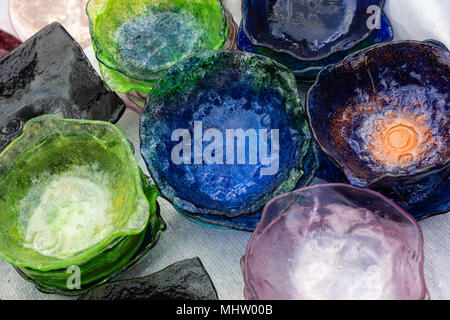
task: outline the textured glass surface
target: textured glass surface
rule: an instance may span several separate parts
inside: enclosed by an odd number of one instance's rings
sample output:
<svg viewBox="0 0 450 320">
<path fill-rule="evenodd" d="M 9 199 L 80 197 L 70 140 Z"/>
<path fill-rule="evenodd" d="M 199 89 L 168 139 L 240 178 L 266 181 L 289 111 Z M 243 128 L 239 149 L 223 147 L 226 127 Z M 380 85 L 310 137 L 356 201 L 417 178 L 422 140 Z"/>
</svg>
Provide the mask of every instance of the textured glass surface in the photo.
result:
<svg viewBox="0 0 450 320">
<path fill-rule="evenodd" d="M 374 29 L 369 27 L 368 22 L 373 14 L 372 9 L 374 5 L 379 9 L 383 8 L 384 0 L 347 0 L 325 1 L 295 0 L 243 0 L 242 12 L 243 20 L 243 29 L 248 38 L 255 45 L 267 47 L 277 52 L 286 53 L 300 60 L 320 60 L 334 53 L 347 50 L 366 39 Z"/>
<path fill-rule="evenodd" d="M 287 66 L 294 74 L 298 79 L 314 80 L 323 67 L 340 61 L 350 54 L 373 45 L 391 41 L 394 37 L 394 32 L 386 15 L 382 13 L 381 20 L 380 29 L 375 29 L 368 37 L 351 48 L 344 51 L 337 52 L 323 59 L 316 61 L 306 61 L 292 56 L 292 55 L 285 53 L 281 53 L 266 47 L 254 45 L 247 37 L 241 25 L 238 35 L 238 47 L 242 50 L 267 56 Z"/>
<path fill-rule="evenodd" d="M 81 289 L 67 289 L 67 282 L 73 274 L 67 272 L 67 269 L 53 270 L 45 272 L 33 270 L 28 268 L 16 268 L 20 275 L 35 285 L 38 290 L 47 293 L 54 293 L 62 295 L 79 295 L 84 293 L 107 282 L 118 278 L 130 270 L 147 257 L 150 251 L 155 245 L 166 228 L 166 226 L 160 215 L 159 207 L 156 201 L 159 193 L 154 185 L 150 186 L 146 183 L 146 178 L 142 173 L 142 181 L 145 193 L 150 205 L 149 212 L 150 217 L 147 225 L 144 231 L 137 235 L 122 237 L 115 244 L 101 252 L 96 256 L 86 261 L 79 265 L 81 274 L 80 284 Z"/>
<path fill-rule="evenodd" d="M 96 288 L 80 298 L 80 300 L 182 300 L 196 301 L 209 300 L 218 300 L 217 294 L 211 279 L 199 258 L 180 261 L 158 272 L 141 278 L 122 280 L 103 285 L 103 286 Z"/>
<path fill-rule="evenodd" d="M 89 0 L 31 0 L 9 0 L 9 15 L 14 28 L 21 40 L 25 41 L 50 23 L 57 22 L 61 23 L 76 40 L 82 48 L 88 48 L 91 44 L 91 38 L 89 32 L 89 22 L 85 12 L 86 5 Z"/>
</svg>

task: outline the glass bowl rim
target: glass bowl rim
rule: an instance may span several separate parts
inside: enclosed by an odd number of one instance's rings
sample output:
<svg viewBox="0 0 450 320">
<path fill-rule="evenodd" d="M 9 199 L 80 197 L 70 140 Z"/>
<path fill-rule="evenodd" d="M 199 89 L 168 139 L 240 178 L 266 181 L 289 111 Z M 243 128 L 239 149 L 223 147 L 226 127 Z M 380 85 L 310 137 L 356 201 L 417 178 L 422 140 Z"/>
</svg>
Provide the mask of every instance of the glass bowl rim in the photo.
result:
<svg viewBox="0 0 450 320">
<path fill-rule="evenodd" d="M 403 214 L 414 226 L 418 232 L 418 253 L 420 261 L 419 266 L 419 270 L 423 270 L 425 261 L 424 246 L 424 239 L 422 230 L 417 220 L 397 204 L 382 194 L 371 189 L 359 187 L 343 183 L 322 183 L 310 186 L 309 186 L 280 195 L 274 198 L 265 205 L 262 216 L 260 221 L 263 221 L 267 213 L 268 208 L 271 204 L 284 197 L 291 194 L 297 194 L 314 189 L 321 188 L 339 187 L 344 188 L 361 191 L 376 197 L 391 205 L 395 209 Z M 254 297 L 258 297 L 255 291 L 248 278 L 249 271 L 248 260 L 248 256 L 251 252 L 255 242 L 272 228 L 282 219 L 288 215 L 292 214 L 292 210 L 289 210 L 273 219 L 262 231 L 260 222 L 248 241 L 245 252 L 241 259 L 241 266 L 244 275 L 245 289 L 251 291 Z M 429 295 L 426 285 L 424 272 L 420 272 L 420 281 L 422 288 L 422 296 L 426 299 Z"/>
</svg>

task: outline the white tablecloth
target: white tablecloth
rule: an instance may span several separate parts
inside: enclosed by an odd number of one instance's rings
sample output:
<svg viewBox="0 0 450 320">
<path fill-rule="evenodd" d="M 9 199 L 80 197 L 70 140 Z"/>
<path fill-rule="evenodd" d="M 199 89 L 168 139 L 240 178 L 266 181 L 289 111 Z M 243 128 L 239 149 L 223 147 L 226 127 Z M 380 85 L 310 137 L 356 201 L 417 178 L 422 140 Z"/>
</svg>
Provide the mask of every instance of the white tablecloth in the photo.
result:
<svg viewBox="0 0 450 320">
<path fill-rule="evenodd" d="M 167 201 L 159 198 L 162 215 L 169 228 L 146 260 L 125 277 L 130 278 L 143 276 L 157 271 L 173 263 L 186 258 L 200 257 L 215 284 L 220 299 L 243 299 L 243 282 L 239 261 L 245 250 L 250 233 L 210 228 L 193 223 L 180 216 Z M 388 0 L 387 13 L 394 27 L 397 39 L 412 39 L 421 40 L 433 38 L 442 41 L 450 48 L 450 0 Z M 421 222 L 425 241 L 425 268 L 426 282 L 432 299 L 450 299 L 450 215 L 440 215 Z M 60 296 L 42 294 L 18 275 L 10 265 L 0 259 L 0 299 L 66 299 Z M 118 124 L 133 143 L 136 149 L 139 150 L 138 115 L 127 110 Z M 0 0 L 0 29 L 13 32 L 7 14 L 7 0 Z M 241 19 L 240 0 L 223 0 L 224 4 L 231 10 L 237 22 Z M 137 154 L 138 163 L 148 174 L 141 156 Z M 95 66 L 92 49 L 88 49 L 87 53 Z"/>
</svg>

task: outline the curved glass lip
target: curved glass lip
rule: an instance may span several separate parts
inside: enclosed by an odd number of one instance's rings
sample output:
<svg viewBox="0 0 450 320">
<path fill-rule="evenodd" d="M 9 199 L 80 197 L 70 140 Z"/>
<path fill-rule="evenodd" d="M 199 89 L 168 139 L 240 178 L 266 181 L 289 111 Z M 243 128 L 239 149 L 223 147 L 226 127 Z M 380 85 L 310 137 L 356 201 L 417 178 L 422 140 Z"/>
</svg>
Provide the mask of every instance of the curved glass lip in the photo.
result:
<svg viewBox="0 0 450 320">
<path fill-rule="evenodd" d="M 89 0 L 86 7 L 86 13 L 88 17 L 89 23 L 89 27 L 93 45 L 94 47 L 96 57 L 102 64 L 108 68 L 112 69 L 123 74 L 127 77 L 133 80 L 140 81 L 153 81 L 157 80 L 170 68 L 162 69 L 160 75 L 153 77 L 148 77 L 144 78 L 132 75 L 131 75 L 123 68 L 118 64 L 114 65 L 103 57 L 107 57 L 99 43 L 94 31 L 94 23 L 95 18 L 90 14 L 89 9 L 91 2 L 96 0 Z M 221 48 L 226 41 L 229 29 L 226 16 L 225 9 L 223 5 L 222 0 L 215 0 L 219 5 L 221 9 L 222 15 L 222 20 L 221 41 L 217 43 L 215 47 L 210 50 L 216 50 Z M 133 87 L 133 89 L 138 90 L 138 89 Z M 106 1 L 110 0 L 103 0 Z"/>
<path fill-rule="evenodd" d="M 329 57 L 334 54 L 339 52 L 343 52 L 353 47 L 368 38 L 370 34 L 375 30 L 371 29 L 357 41 L 354 41 L 349 48 L 340 48 L 332 50 L 328 53 L 324 55 L 317 57 L 313 58 L 309 58 L 301 57 L 289 50 L 276 48 L 272 45 L 267 43 L 261 42 L 256 39 L 248 32 L 246 27 L 247 21 L 247 17 L 245 13 L 247 4 L 249 0 L 242 0 L 241 10 L 242 14 L 242 21 L 243 31 L 246 36 L 253 45 L 258 46 L 265 47 L 274 51 L 275 52 L 287 54 L 298 60 L 308 62 L 319 61 Z M 387 0 L 381 0 L 381 12 L 382 14 Z M 260 1 L 267 1 L 265 0 L 257 0 Z"/>
<path fill-rule="evenodd" d="M 268 207 L 273 203 L 289 194 L 299 193 L 318 188 L 325 188 L 340 187 L 354 190 L 358 190 L 377 197 L 389 204 L 395 209 L 402 213 L 415 226 L 418 231 L 418 247 L 420 259 L 421 260 L 419 266 L 420 270 L 423 270 L 425 257 L 423 248 L 424 240 L 422 230 L 417 220 L 410 214 L 394 202 L 385 196 L 373 190 L 366 188 L 362 188 L 348 184 L 340 183 L 326 183 L 322 184 L 319 184 L 298 189 L 286 194 L 280 195 L 268 202 L 264 208 L 261 220 L 262 222 L 267 214 Z M 256 241 L 270 229 L 274 227 L 277 223 L 287 215 L 292 214 L 292 210 L 284 213 L 275 218 L 262 230 L 260 230 L 260 222 L 255 230 L 255 231 L 251 236 L 247 244 L 245 255 L 241 259 L 241 268 L 243 269 L 245 285 L 245 289 L 251 292 L 255 298 L 258 296 L 256 292 L 249 282 L 247 276 L 249 272 L 247 256 L 253 250 L 251 250 L 254 243 Z M 424 272 L 420 272 L 421 283 L 423 288 L 422 295 L 424 299 L 430 298 L 426 285 Z"/>
<path fill-rule="evenodd" d="M 322 143 L 318 138 L 312 122 L 312 118 L 310 112 L 310 96 L 319 84 L 324 74 L 342 65 L 353 58 L 358 55 L 363 54 L 381 47 L 390 46 L 394 47 L 398 45 L 406 44 L 429 45 L 439 50 L 448 52 L 450 61 L 450 52 L 441 42 L 434 40 L 426 40 L 422 41 L 412 40 L 400 40 L 374 45 L 358 51 L 348 56 L 343 60 L 335 64 L 328 65 L 320 71 L 314 83 L 308 91 L 306 101 L 306 110 L 309 126 L 315 141 L 317 144 L 326 155 L 337 167 L 341 171 L 342 171 L 350 182 L 358 187 L 369 188 L 380 182 L 391 179 L 398 179 L 422 175 L 427 174 L 434 171 L 438 171 L 443 169 L 450 165 L 450 157 L 446 159 L 443 163 L 435 164 L 419 169 L 417 169 L 407 174 L 396 174 L 382 173 L 374 178 L 361 178 L 360 180 L 364 179 L 366 183 L 360 183 L 357 181 L 359 177 L 349 175 L 345 173 L 344 168 L 349 168 L 346 164 L 334 157 L 328 149 L 323 147 Z"/>
<path fill-rule="evenodd" d="M 118 138 L 122 141 L 123 146 L 126 150 L 129 165 L 133 166 L 134 180 L 137 193 L 141 200 L 148 202 L 143 189 L 140 168 L 135 159 L 132 147 L 122 130 L 115 125 L 109 122 L 93 120 L 65 119 L 52 114 L 47 114 L 32 119 L 27 122 L 23 129 L 23 133 L 16 139 L 12 142 L 0 153 L 0 157 L 11 149 L 28 135 L 28 127 L 31 122 L 35 122 L 44 121 L 49 119 L 61 122 L 77 124 L 91 124 L 104 126 L 113 130 L 118 134 Z M 126 231 L 126 223 L 123 224 L 122 229 L 114 230 L 101 241 L 95 245 L 80 253 L 76 254 L 70 258 L 63 259 L 58 262 L 49 263 L 46 267 L 32 262 L 21 262 L 17 263 L 17 258 L 8 254 L 5 254 L 0 250 L 0 257 L 14 266 L 19 267 L 26 267 L 45 272 L 54 269 L 67 267 L 85 260 L 96 255 L 102 250 L 110 245 L 112 241 L 120 237 L 139 234 L 145 228 L 146 224 L 143 224 L 141 230 Z M 149 219 L 149 215 L 147 212 L 147 219 Z"/>
</svg>

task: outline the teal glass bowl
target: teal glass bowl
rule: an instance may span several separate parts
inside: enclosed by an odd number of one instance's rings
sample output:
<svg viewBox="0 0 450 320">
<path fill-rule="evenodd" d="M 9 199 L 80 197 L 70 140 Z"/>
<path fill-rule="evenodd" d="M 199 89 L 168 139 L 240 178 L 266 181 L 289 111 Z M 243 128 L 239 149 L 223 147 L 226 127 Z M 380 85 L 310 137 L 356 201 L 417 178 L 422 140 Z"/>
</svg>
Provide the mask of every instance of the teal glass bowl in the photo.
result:
<svg viewBox="0 0 450 320">
<path fill-rule="evenodd" d="M 100 64 L 100 69 L 105 80 L 112 89 L 120 93 L 125 93 L 136 90 L 144 94 L 148 94 L 158 79 L 172 66 L 178 61 L 192 54 L 210 50 L 225 49 L 225 45 L 229 45 L 227 16 L 220 0 L 131 0 L 127 1 L 113 0 L 90 0 L 87 6 L 87 13 L 89 17 L 91 34 L 95 52 Z"/>
</svg>

